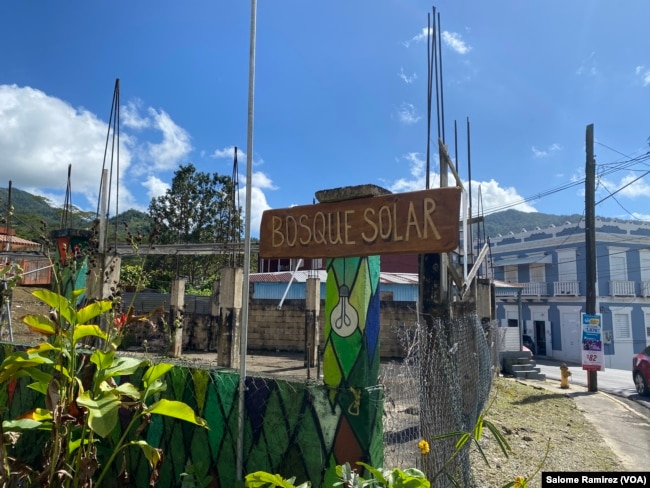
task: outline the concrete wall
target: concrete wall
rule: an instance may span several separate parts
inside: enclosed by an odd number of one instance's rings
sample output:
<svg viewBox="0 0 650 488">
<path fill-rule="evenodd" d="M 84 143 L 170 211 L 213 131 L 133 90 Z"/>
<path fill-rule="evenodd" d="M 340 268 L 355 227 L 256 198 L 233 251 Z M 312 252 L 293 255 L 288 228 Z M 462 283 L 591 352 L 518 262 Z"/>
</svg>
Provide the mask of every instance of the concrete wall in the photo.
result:
<svg viewBox="0 0 650 488">
<path fill-rule="evenodd" d="M 262 300 L 252 300 L 249 309 L 248 345 L 249 351 L 275 351 L 304 352 L 305 322 L 304 300 L 286 300 L 279 311 L 277 300 Z M 380 310 L 380 354 L 383 359 L 403 357 L 403 352 L 398 335 L 401 328 L 405 325 L 413 325 L 417 318 L 415 302 L 393 302 L 383 301 Z M 208 344 L 214 344 L 212 336 L 216 330 L 216 319 L 206 314 L 186 310 L 184 315 L 183 350 L 190 351 L 202 351 L 208 349 Z M 319 321 L 321 345 L 324 341 L 323 333 L 324 325 L 324 303 L 322 303 Z"/>
</svg>

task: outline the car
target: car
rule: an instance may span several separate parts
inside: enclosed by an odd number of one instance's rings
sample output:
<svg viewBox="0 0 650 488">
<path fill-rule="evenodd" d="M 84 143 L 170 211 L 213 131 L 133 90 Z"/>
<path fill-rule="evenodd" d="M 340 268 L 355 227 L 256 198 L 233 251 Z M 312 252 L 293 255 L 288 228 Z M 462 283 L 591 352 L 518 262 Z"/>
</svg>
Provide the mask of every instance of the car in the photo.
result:
<svg viewBox="0 0 650 488">
<path fill-rule="evenodd" d="M 523 346 L 529 349 L 534 356 L 536 353 L 536 349 L 535 344 L 531 336 L 526 334 L 525 333 L 522 337 L 522 342 Z"/>
<path fill-rule="evenodd" d="M 650 396 L 650 346 L 647 346 L 644 350 L 635 355 L 632 362 L 632 373 L 637 393 L 640 395 Z"/>
</svg>

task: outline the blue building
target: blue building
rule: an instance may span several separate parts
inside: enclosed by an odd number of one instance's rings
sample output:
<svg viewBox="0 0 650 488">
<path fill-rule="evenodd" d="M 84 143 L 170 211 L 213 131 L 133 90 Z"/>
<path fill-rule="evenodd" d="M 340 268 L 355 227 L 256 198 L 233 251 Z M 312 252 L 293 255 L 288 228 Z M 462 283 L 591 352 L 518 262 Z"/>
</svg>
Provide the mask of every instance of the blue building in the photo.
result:
<svg viewBox="0 0 650 488">
<path fill-rule="evenodd" d="M 521 232 L 491 239 L 491 255 L 489 263 L 496 285 L 496 317 L 501 327 L 508 328 L 506 336 L 518 338 L 519 327 L 535 341 L 537 355 L 574 363 L 581 363 L 581 313 L 585 313 L 587 291 L 585 230 L 584 221 L 577 223 L 568 222 L 560 226 Z M 602 315 L 605 367 L 631 369 L 632 356 L 650 343 L 650 225 L 619 221 L 596 220 L 596 296 L 596 311 Z"/>
</svg>

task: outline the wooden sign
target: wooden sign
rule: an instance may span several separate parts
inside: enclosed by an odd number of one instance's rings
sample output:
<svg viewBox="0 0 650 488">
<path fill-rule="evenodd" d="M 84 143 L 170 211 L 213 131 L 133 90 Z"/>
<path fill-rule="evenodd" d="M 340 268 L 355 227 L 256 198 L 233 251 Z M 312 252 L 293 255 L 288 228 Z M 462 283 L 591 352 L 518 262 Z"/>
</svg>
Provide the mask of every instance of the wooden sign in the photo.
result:
<svg viewBox="0 0 650 488">
<path fill-rule="evenodd" d="M 405 193 L 393 194 L 265 211 L 262 216 L 260 235 L 260 258 L 324 258 L 389 254 L 434 253 L 452 251 L 458 246 L 459 238 L 460 188 L 448 187 Z"/>
</svg>

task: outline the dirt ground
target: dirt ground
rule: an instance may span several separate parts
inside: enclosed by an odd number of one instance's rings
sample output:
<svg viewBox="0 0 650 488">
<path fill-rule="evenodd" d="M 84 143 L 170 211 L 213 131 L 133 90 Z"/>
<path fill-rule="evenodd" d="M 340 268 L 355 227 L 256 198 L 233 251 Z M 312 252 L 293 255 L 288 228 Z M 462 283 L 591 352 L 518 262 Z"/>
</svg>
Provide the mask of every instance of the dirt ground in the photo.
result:
<svg viewBox="0 0 650 488">
<path fill-rule="evenodd" d="M 32 293 L 39 288 L 21 287 L 17 287 L 12 291 L 11 306 L 11 323 L 13 334 L 14 342 L 22 344 L 31 345 L 40 341 L 43 338 L 37 334 L 30 332 L 22 320 L 24 316 L 32 314 L 45 314 L 49 313 L 49 307 L 32 295 Z"/>
</svg>

